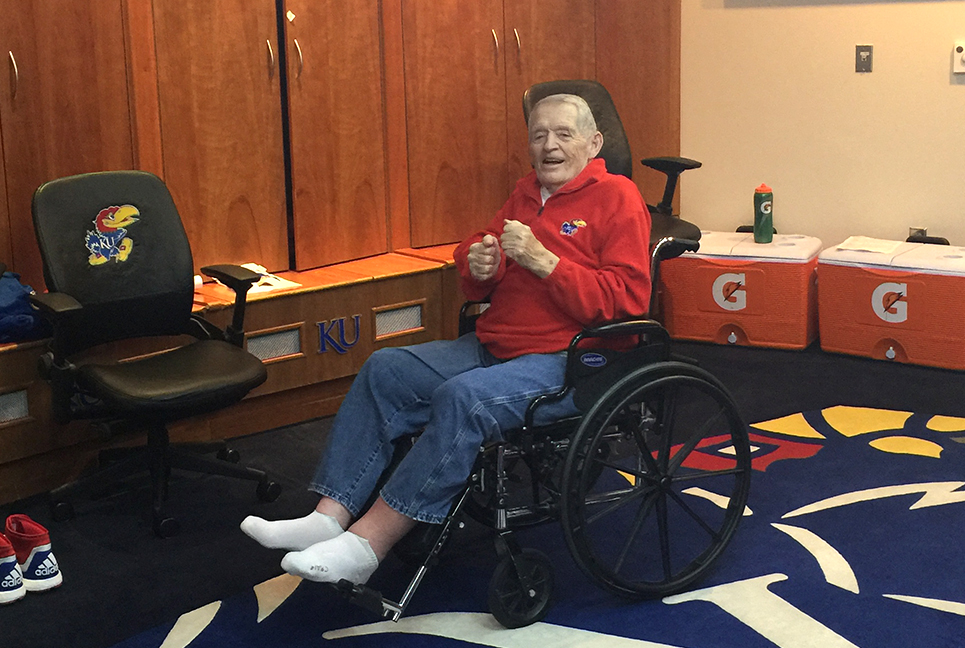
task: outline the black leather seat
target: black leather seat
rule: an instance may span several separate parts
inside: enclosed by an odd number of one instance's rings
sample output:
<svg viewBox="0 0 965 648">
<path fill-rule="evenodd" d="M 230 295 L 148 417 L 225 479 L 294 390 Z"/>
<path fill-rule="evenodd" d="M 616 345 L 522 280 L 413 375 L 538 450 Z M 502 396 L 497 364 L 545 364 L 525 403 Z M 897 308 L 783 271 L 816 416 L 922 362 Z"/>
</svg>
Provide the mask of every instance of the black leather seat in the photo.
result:
<svg viewBox="0 0 965 648">
<path fill-rule="evenodd" d="M 101 454 L 105 469 L 51 492 L 55 518 L 64 519 L 74 514 L 66 496 L 74 493 L 88 492 L 143 469 L 150 469 L 153 492 L 153 519 L 155 532 L 164 538 L 178 532 L 178 523 L 164 512 L 169 472 L 173 467 L 258 481 L 258 496 L 270 502 L 280 490 L 262 471 L 232 464 L 236 457 L 223 443 L 171 447 L 166 426 L 169 422 L 231 406 L 268 378 L 262 362 L 244 349 L 243 322 L 247 291 L 260 276 L 236 265 L 212 266 L 201 270 L 236 291 L 232 324 L 224 331 L 193 314 L 194 272 L 190 246 L 177 209 L 163 181 L 151 174 L 134 170 L 78 175 L 47 182 L 36 191 L 33 201 L 33 218 L 49 293 L 35 295 L 33 302 L 54 325 L 51 349 L 41 360 L 41 371 L 51 384 L 54 418 L 61 423 L 80 418 L 99 419 L 110 432 L 147 431 L 147 445 L 143 448 L 111 450 Z M 179 336 L 189 334 L 194 340 L 170 350 L 125 361 L 83 361 L 83 352 L 102 344 L 153 336 Z M 202 451 L 218 451 L 219 458 L 205 457 Z"/>
<path fill-rule="evenodd" d="M 612 98 L 604 86 L 594 80 L 556 80 L 536 84 L 529 88 L 523 95 L 523 109 L 527 124 L 531 108 L 542 98 L 555 94 L 574 94 L 586 100 L 604 137 L 604 144 L 598 156 L 605 160 L 609 172 L 632 178 L 632 157 L 628 139 Z M 652 218 L 651 237 L 651 248 L 663 238 L 670 237 L 697 241 L 700 237 L 700 228 L 672 214 L 672 203 L 679 175 L 685 170 L 701 167 L 701 162 L 681 157 L 654 157 L 642 159 L 643 164 L 667 175 L 663 197 L 656 205 L 647 204 Z"/>
</svg>

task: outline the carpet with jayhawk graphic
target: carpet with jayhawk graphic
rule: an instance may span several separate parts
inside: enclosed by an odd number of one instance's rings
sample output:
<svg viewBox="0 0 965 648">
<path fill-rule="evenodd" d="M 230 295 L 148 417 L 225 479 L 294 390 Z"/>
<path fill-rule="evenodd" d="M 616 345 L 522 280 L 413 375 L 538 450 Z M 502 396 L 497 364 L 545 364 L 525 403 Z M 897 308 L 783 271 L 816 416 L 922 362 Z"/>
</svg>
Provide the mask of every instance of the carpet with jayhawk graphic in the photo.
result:
<svg viewBox="0 0 965 648">
<path fill-rule="evenodd" d="M 569 555 L 560 528 L 553 523 L 519 533 L 520 544 L 546 552 L 554 564 L 556 583 L 553 606 L 543 622 L 516 630 L 502 629 L 486 611 L 486 591 L 496 560 L 485 535 L 471 528 L 456 534 L 440 565 L 425 579 L 400 623 L 385 622 L 339 598 L 331 588 L 281 574 L 243 593 L 210 603 L 116 645 L 120 648 L 242 647 L 375 646 L 564 646 L 576 648 L 621 647 L 736 648 L 761 647 L 957 648 L 965 646 L 965 567 L 960 546 L 965 534 L 965 418 L 864 407 L 833 406 L 753 423 L 751 430 L 754 472 L 747 509 L 733 541 L 708 578 L 684 594 L 642 603 L 625 602 L 603 591 L 581 573 Z M 398 597 L 411 575 L 409 567 L 390 559 L 375 576 L 376 585 Z M 265 561 L 280 559 L 283 552 L 265 552 Z"/>
</svg>

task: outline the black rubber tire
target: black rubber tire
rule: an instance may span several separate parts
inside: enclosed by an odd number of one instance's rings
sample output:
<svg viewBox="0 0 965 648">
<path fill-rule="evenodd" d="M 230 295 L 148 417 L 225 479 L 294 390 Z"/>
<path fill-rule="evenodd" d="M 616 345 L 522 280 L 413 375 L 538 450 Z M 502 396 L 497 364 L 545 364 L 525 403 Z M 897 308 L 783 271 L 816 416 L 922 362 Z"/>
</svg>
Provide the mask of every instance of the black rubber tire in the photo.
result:
<svg viewBox="0 0 965 648">
<path fill-rule="evenodd" d="M 617 381 L 587 412 L 571 443 L 564 470 L 561 520 L 567 545 L 581 570 L 608 590 L 633 599 L 655 598 L 681 592 L 704 576 L 731 539 L 744 513 L 751 479 L 751 462 L 747 428 L 727 390 L 711 375 L 698 367 L 678 362 L 664 362 L 638 369 Z"/>
<path fill-rule="evenodd" d="M 499 623 L 509 629 L 518 628 L 530 625 L 543 619 L 550 608 L 554 583 L 554 576 L 552 563 L 546 555 L 533 549 L 525 549 L 514 557 L 507 554 L 497 565 L 489 584 L 488 602 L 490 611 Z"/>
</svg>

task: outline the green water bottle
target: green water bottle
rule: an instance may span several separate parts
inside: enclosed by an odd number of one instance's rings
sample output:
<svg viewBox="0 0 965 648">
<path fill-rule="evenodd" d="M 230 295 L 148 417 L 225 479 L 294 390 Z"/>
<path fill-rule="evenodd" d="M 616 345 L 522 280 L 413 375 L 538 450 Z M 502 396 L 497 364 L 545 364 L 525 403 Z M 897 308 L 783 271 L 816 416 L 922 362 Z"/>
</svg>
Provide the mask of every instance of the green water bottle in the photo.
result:
<svg viewBox="0 0 965 648">
<path fill-rule="evenodd" d="M 773 238 L 773 196 L 771 188 L 765 184 L 761 184 L 755 191 L 754 198 L 754 225 L 753 230 L 755 243 L 770 243 Z"/>
</svg>

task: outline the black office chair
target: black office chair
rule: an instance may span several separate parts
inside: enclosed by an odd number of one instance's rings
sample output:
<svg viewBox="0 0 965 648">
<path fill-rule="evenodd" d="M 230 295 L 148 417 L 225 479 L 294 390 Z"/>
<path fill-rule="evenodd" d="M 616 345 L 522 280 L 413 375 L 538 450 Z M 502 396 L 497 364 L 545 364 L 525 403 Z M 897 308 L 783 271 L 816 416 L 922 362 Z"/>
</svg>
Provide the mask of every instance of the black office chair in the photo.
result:
<svg viewBox="0 0 965 648">
<path fill-rule="evenodd" d="M 67 495 L 93 491 L 145 469 L 150 470 L 153 493 L 153 525 L 156 534 L 166 538 L 179 532 L 178 521 L 164 513 L 168 476 L 173 467 L 258 481 L 257 494 L 264 502 L 276 499 L 281 489 L 260 470 L 234 465 L 238 455 L 221 443 L 170 446 L 166 424 L 180 419 L 217 410 L 236 403 L 268 377 L 262 362 L 243 348 L 243 322 L 247 291 L 259 275 L 238 266 L 223 265 L 201 268 L 204 273 L 223 282 L 236 293 L 232 324 L 224 331 L 192 313 L 194 291 L 192 254 L 180 217 L 165 184 L 154 175 L 134 170 L 77 175 L 48 182 L 37 190 L 33 199 L 33 218 L 49 293 L 36 295 L 32 301 L 51 322 L 54 331 L 49 352 L 41 358 L 41 373 L 51 383 L 54 417 L 59 423 L 81 418 L 100 419 L 111 432 L 147 431 L 146 447 L 109 450 L 101 454 L 102 470 L 51 492 L 53 515 L 59 521 L 74 515 Z M 197 340 L 164 352 L 121 362 L 85 362 L 78 354 L 98 345 L 134 338 L 190 334 Z M 220 458 L 204 457 L 202 451 L 218 451 Z"/>
<path fill-rule="evenodd" d="M 554 94 L 574 94 L 586 100 L 604 137 L 604 145 L 597 157 L 604 159 L 609 172 L 632 178 L 632 157 L 628 139 L 611 96 L 603 85 L 594 80 L 559 80 L 535 84 L 523 94 L 523 109 L 527 124 L 531 109 L 539 100 Z M 700 228 L 673 214 L 672 203 L 678 179 L 683 171 L 701 167 L 701 162 L 681 157 L 654 157 L 642 159 L 643 164 L 667 175 L 662 201 L 654 205 L 648 204 L 652 221 L 650 247 L 665 237 L 697 241 L 700 237 Z"/>
</svg>

